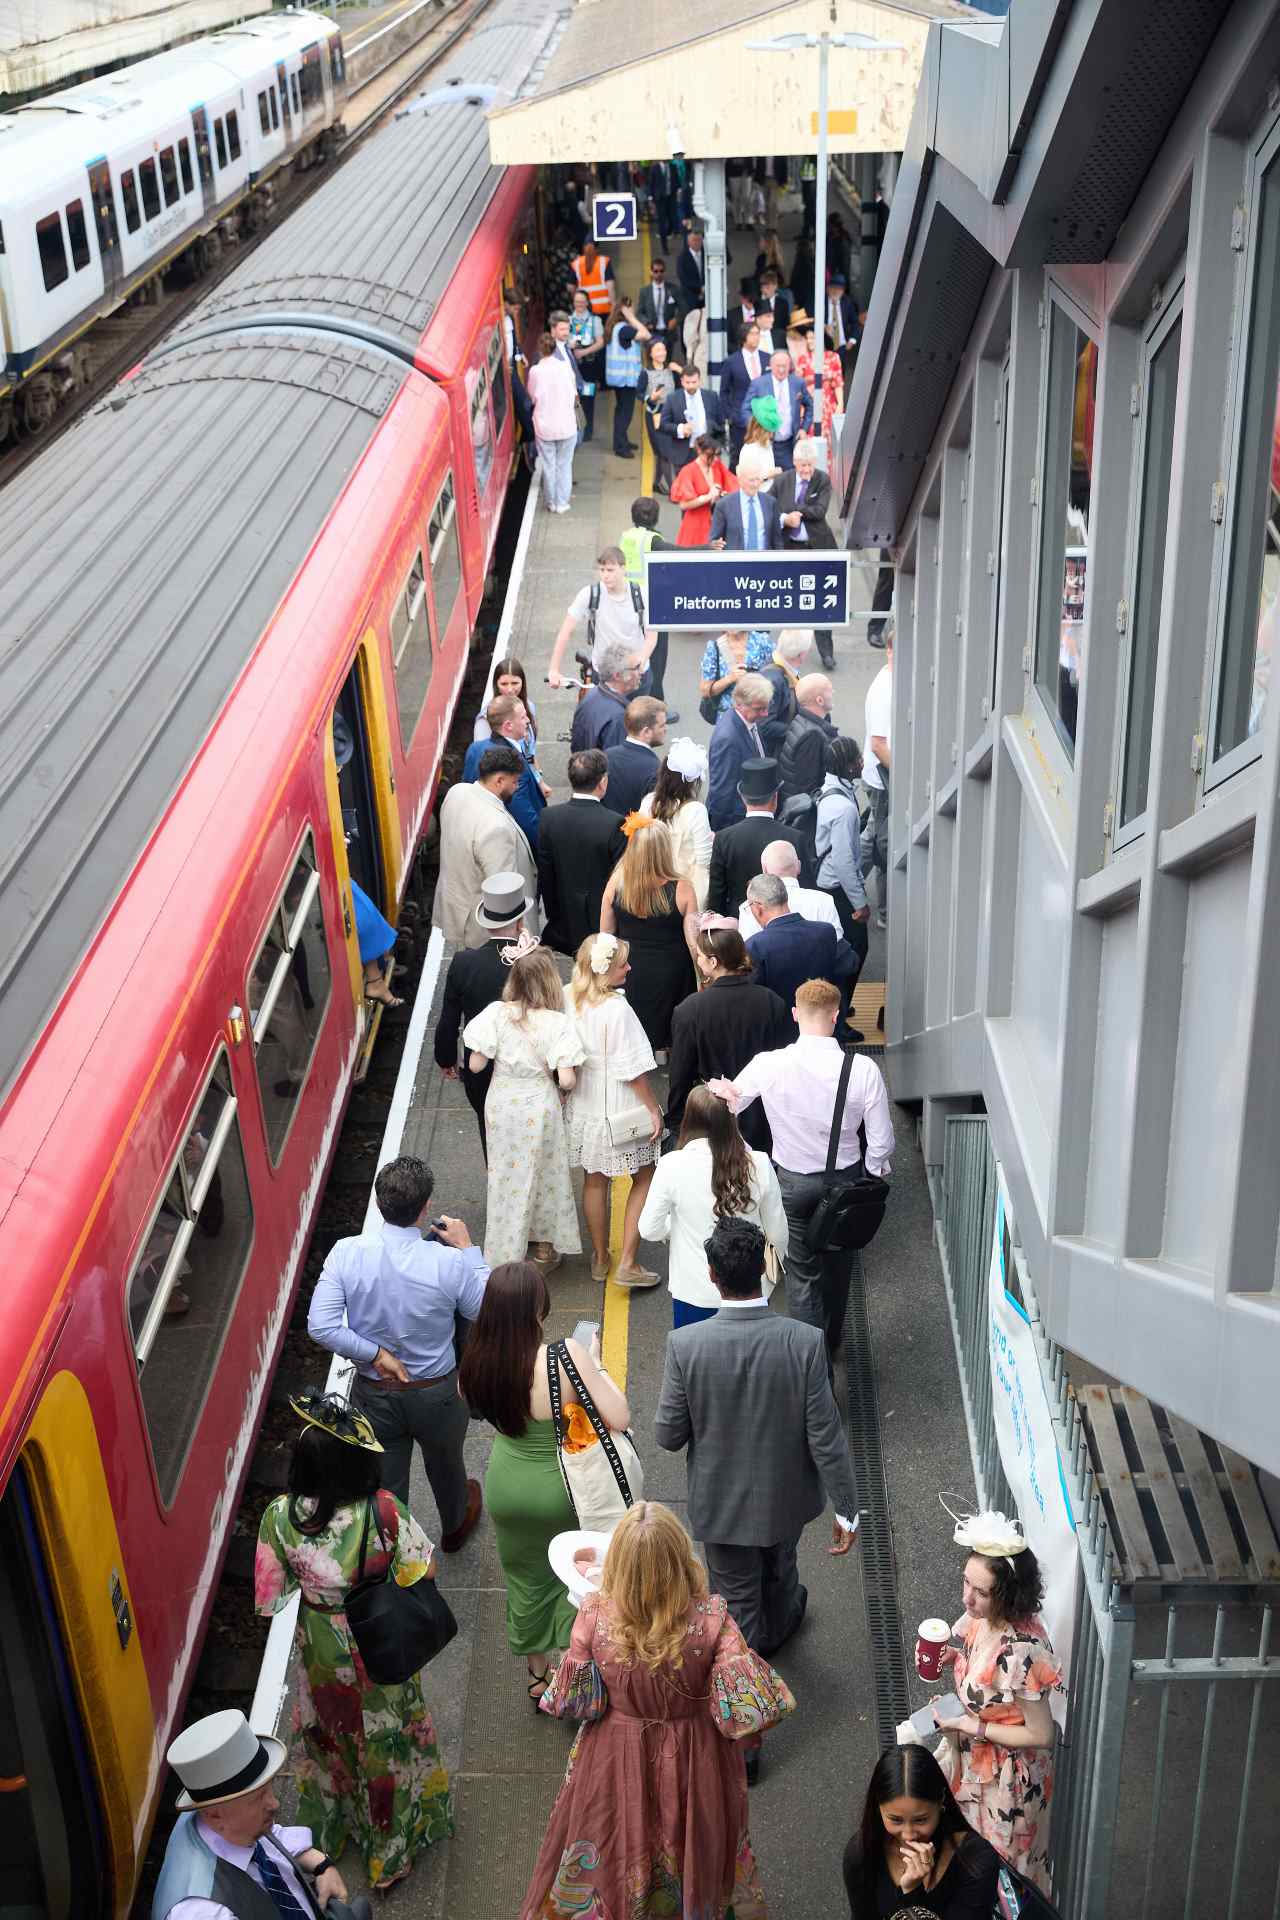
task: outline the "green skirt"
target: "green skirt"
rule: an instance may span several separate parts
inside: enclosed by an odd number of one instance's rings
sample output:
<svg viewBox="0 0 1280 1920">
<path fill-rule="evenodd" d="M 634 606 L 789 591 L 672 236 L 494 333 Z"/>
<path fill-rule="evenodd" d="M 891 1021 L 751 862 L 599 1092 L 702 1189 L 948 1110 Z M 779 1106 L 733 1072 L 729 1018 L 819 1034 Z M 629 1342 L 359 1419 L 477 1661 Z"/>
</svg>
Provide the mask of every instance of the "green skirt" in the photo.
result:
<svg viewBox="0 0 1280 1920">
<path fill-rule="evenodd" d="M 564 1487 L 557 1457 L 554 1422 L 530 1420 L 523 1435 L 517 1439 L 495 1434 L 485 1481 L 485 1502 L 494 1525 L 506 1587 L 507 1633 L 511 1652 L 524 1655 L 568 1646 L 576 1614 L 563 1585 L 552 1571 L 546 1554 L 549 1543 L 556 1534 L 575 1528 L 576 1519 Z"/>
</svg>

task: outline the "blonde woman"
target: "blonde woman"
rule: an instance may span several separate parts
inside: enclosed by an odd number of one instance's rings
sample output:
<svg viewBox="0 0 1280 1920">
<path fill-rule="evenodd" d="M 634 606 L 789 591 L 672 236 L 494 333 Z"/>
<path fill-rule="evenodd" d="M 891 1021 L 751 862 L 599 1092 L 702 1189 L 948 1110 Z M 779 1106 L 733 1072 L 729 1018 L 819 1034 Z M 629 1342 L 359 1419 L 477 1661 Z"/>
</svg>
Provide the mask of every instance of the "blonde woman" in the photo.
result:
<svg viewBox="0 0 1280 1920">
<path fill-rule="evenodd" d="M 585 1052 L 573 1022 L 565 1010 L 562 985 L 550 954 L 526 931 L 517 943 L 500 951 L 511 970 L 501 1000 L 492 1002 L 462 1029 L 471 1073 L 480 1073 L 491 1061 L 495 1068 L 485 1103 L 488 1165 L 485 1259 L 490 1268 L 529 1257 L 547 1274 L 559 1265 L 563 1253 L 577 1254 L 581 1248 L 560 1095 L 572 1091 Z"/>
<path fill-rule="evenodd" d="M 652 1049 L 623 991 L 630 969 L 628 944 L 612 934 L 598 933 L 582 942 L 566 998 L 585 1052 L 567 1112 L 570 1165 L 584 1169 L 583 1208 L 592 1245 L 592 1278 L 601 1282 L 608 1277 L 609 1187 L 613 1176 L 627 1173 L 632 1178 L 625 1208 L 620 1262 L 615 1277 L 618 1284 L 633 1287 L 655 1286 L 661 1276 L 638 1265 L 639 1217 L 652 1177 L 663 1126 L 662 1112 L 649 1087 L 648 1074 L 657 1067 Z"/>
<path fill-rule="evenodd" d="M 583 1722 L 520 1913 L 522 1920 L 568 1910 L 555 1896 L 572 1888 L 573 1911 L 620 1915 L 636 1912 L 635 1888 L 649 1890 L 643 1911 L 700 1916 L 698 1920 L 766 1920 L 767 1909 L 750 1841 L 744 1748 L 758 1746 L 761 1734 L 795 1708 L 782 1677 L 749 1649 L 720 1596 L 708 1596 L 706 1575 L 682 1526 L 669 1510 L 650 1500 L 632 1505 L 611 1535 L 600 1593 L 589 1597 L 578 1614 L 567 1653 L 541 1701 L 542 1712 Z"/>
<path fill-rule="evenodd" d="M 627 817 L 622 830 L 629 836 L 627 850 L 607 882 L 601 906 L 601 930 L 627 940 L 631 955 L 631 969 L 624 990 L 655 1053 L 669 1048 L 674 1007 L 696 986 L 684 922 L 697 912 L 695 889 L 676 867 L 671 837 L 666 825 L 637 812 Z"/>
<path fill-rule="evenodd" d="M 682 737 L 670 744 L 653 789 L 641 802 L 640 813 L 664 824 L 670 833 L 674 863 L 679 873 L 691 883 L 699 910 L 705 906 L 709 882 L 709 870 L 713 839 L 706 807 L 701 797 L 708 770 L 706 747 Z"/>
</svg>

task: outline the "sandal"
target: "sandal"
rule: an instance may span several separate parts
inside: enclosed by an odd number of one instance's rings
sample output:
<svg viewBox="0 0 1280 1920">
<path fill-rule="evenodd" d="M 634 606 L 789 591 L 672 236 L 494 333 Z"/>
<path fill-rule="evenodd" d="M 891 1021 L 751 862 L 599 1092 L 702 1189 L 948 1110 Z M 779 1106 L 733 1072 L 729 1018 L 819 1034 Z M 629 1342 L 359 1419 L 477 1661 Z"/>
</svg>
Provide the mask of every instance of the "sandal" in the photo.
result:
<svg viewBox="0 0 1280 1920">
<path fill-rule="evenodd" d="M 551 1683 L 554 1673 L 549 1662 L 540 1676 L 529 1672 L 527 1691 L 535 1712 L 540 1711 L 540 1702 Z"/>
<path fill-rule="evenodd" d="M 593 1282 L 604 1283 L 608 1278 L 611 1264 L 610 1257 L 607 1253 L 603 1260 L 598 1260 L 593 1256 L 591 1262 L 591 1277 Z"/>
<path fill-rule="evenodd" d="M 387 1008 L 398 1008 L 404 1005 L 404 998 L 393 994 L 384 979 L 380 984 L 380 992 L 366 985 L 365 990 L 365 999 L 374 1002 Z"/>
</svg>

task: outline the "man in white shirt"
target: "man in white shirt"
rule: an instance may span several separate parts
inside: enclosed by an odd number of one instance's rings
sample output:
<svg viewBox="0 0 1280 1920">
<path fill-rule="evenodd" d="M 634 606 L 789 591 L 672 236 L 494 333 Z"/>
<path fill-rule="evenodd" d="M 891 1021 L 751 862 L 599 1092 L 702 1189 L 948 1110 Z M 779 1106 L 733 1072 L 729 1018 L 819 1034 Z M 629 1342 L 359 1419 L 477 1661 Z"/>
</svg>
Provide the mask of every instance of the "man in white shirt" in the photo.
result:
<svg viewBox="0 0 1280 1920">
<path fill-rule="evenodd" d="M 546 679 L 552 687 L 562 686 L 561 661 L 577 626 L 586 622 L 593 666 L 599 676 L 602 657 L 611 649 L 620 649 L 631 655 L 638 655 L 646 666 L 657 639 L 656 630 L 647 624 L 642 589 L 626 577 L 626 557 L 620 548 L 612 546 L 602 550 L 597 559 L 598 579 L 594 586 L 584 586 L 570 604 L 554 643 Z"/>
<path fill-rule="evenodd" d="M 766 845 L 761 854 L 761 873 L 781 879 L 786 889 L 789 910 L 810 921 L 827 924 L 841 937 L 842 931 L 836 909 L 829 895 L 822 890 L 803 887 L 799 882 L 801 863 L 798 851 L 790 841 L 776 840 Z M 739 911 L 739 932 L 747 944 L 761 929 L 749 903 L 745 898 Z"/>
<path fill-rule="evenodd" d="M 823 1330 L 831 1353 L 838 1349 L 845 1316 L 850 1274 L 850 1255 L 815 1253 L 806 1245 L 807 1224 L 827 1189 L 825 1170 L 835 1099 L 846 1054 L 834 1034 L 841 1003 L 839 988 L 824 980 L 809 980 L 796 991 L 794 1013 L 800 1036 L 793 1046 L 757 1055 L 733 1080 L 711 1080 L 707 1084 L 736 1110 L 758 1097 L 762 1100 L 773 1138 L 773 1158 L 789 1222 L 789 1246 L 785 1266 L 788 1306 L 793 1316 Z M 895 1141 L 887 1093 L 880 1070 L 867 1056 L 854 1056 L 837 1145 L 835 1171 L 855 1174 L 862 1158 L 858 1127 L 866 1125 L 866 1172 L 888 1176 Z"/>
<path fill-rule="evenodd" d="M 863 782 L 871 802 L 871 815 L 860 843 L 863 873 L 869 875 L 873 867 L 880 870 L 880 908 L 876 924 L 883 929 L 886 923 L 888 876 L 888 830 L 890 778 L 894 623 L 891 617 L 883 628 L 886 661 L 868 688 L 865 705 Z"/>
</svg>

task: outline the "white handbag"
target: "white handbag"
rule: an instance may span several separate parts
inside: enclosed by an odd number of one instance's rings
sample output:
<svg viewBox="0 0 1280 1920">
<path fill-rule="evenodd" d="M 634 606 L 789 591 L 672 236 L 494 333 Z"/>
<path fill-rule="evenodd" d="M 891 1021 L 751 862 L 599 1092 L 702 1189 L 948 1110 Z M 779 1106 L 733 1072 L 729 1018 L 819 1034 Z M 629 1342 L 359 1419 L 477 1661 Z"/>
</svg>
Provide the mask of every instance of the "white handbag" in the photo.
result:
<svg viewBox="0 0 1280 1920">
<path fill-rule="evenodd" d="M 609 1112 L 609 1056 L 606 1026 L 604 1053 L 605 1110 L 604 1125 L 610 1148 L 615 1153 L 625 1152 L 649 1139 L 652 1125 L 650 1111 L 636 1098 L 616 1112 Z"/>
<path fill-rule="evenodd" d="M 567 1343 L 561 1342 L 547 1348 L 548 1389 L 557 1438 L 557 1453 L 564 1484 L 580 1530 L 610 1532 L 630 1506 L 645 1495 L 643 1471 L 630 1432 L 611 1432 L 597 1411 L 568 1352 Z M 565 1431 L 558 1373 L 561 1364 L 596 1435 L 597 1444 L 567 1452 L 564 1445 Z"/>
</svg>

